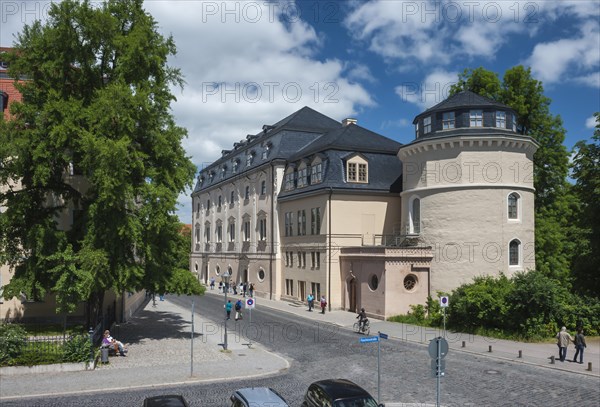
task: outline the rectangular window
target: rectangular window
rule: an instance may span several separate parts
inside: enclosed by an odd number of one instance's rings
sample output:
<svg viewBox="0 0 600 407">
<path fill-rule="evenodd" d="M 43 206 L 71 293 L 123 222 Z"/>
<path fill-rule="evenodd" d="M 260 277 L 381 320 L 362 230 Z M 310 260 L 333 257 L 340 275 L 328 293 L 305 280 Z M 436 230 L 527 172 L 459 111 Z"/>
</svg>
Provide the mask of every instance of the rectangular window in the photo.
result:
<svg viewBox="0 0 600 407">
<path fill-rule="evenodd" d="M 470 127 L 482 127 L 483 125 L 483 115 L 482 110 L 471 110 L 470 113 Z"/>
<path fill-rule="evenodd" d="M 294 294 L 294 292 L 293 288 L 294 288 L 293 284 L 293 280 L 289 279 L 286 279 L 286 295 L 291 296 L 295 295 Z"/>
<path fill-rule="evenodd" d="M 298 227 L 297 234 L 298 236 L 302 236 L 306 235 L 306 217 L 305 210 L 299 210 L 297 213 L 298 217 L 297 221 L 298 223 Z"/>
<path fill-rule="evenodd" d="M 361 182 L 367 182 L 367 165 L 365 164 L 358 164 L 358 181 Z"/>
<path fill-rule="evenodd" d="M 425 134 L 430 133 L 431 131 L 431 116 L 427 116 L 429 117 L 425 117 L 423 121 L 424 127 L 423 125 L 424 133 Z"/>
<path fill-rule="evenodd" d="M 315 252 L 316 261 L 315 264 L 315 268 L 318 269 L 320 268 L 320 252 L 316 251 L 318 252 Z"/>
<path fill-rule="evenodd" d="M 455 113 L 453 112 L 446 112 L 444 113 L 443 114 L 443 129 L 451 129 L 455 128 Z"/>
<path fill-rule="evenodd" d="M 290 251 L 289 254 L 289 266 L 292 267 L 294 266 L 294 259 L 293 252 Z"/>
<path fill-rule="evenodd" d="M 245 242 L 251 241 L 250 240 L 250 221 L 248 220 L 249 221 L 245 221 L 243 225 L 243 238 Z"/>
<path fill-rule="evenodd" d="M 302 258 L 302 267 L 305 268 L 306 266 L 306 252 L 302 251 L 304 252 L 301 252 Z"/>
<path fill-rule="evenodd" d="M 247 154 L 246 161 L 247 159 L 246 165 L 247 167 L 251 166 L 253 159 L 253 154 L 249 154 L 248 156 Z"/>
<path fill-rule="evenodd" d="M 222 226 L 223 225 L 219 224 L 216 229 L 216 238 L 218 243 L 221 243 L 222 241 Z"/>
<path fill-rule="evenodd" d="M 299 250 L 297 253 L 298 265 L 298 267 L 301 268 L 303 267 L 301 252 Z"/>
<path fill-rule="evenodd" d="M 348 163 L 347 166 L 347 181 L 356 181 L 357 177 L 357 164 L 355 163 Z"/>
<path fill-rule="evenodd" d="M 247 199 L 248 201 L 250 192 L 250 187 L 248 186 L 246 186 L 245 189 L 245 193 L 244 197 L 246 201 Z"/>
<path fill-rule="evenodd" d="M 320 163 L 313 166 L 312 165 L 311 172 L 311 183 L 314 184 L 322 182 L 322 163 Z"/>
<path fill-rule="evenodd" d="M 263 180 L 261 183 L 261 194 L 262 196 L 266 195 L 266 181 Z"/>
<path fill-rule="evenodd" d="M 286 267 L 289 266 L 289 252 L 286 251 L 285 254 L 285 265 Z"/>
<path fill-rule="evenodd" d="M 265 241 L 267 236 L 267 222 L 266 218 L 263 218 L 259 220 L 259 240 L 261 241 Z"/>
<path fill-rule="evenodd" d="M 222 197 L 220 194 L 218 197 L 218 209 L 220 209 L 222 205 Z"/>
<path fill-rule="evenodd" d="M 311 211 L 311 235 L 319 235 L 320 233 L 320 226 L 321 222 L 320 217 L 320 207 L 316 207 L 318 208 L 312 208 Z"/>
<path fill-rule="evenodd" d="M 294 189 L 294 172 L 292 172 L 287 174 L 286 173 L 284 182 L 285 186 L 285 190 L 289 191 L 290 190 Z"/>
<path fill-rule="evenodd" d="M 235 195 L 233 189 L 230 194 L 230 204 L 232 204 L 233 205 L 235 201 Z"/>
<path fill-rule="evenodd" d="M 417 123 L 415 125 L 415 138 L 418 138 L 419 136 L 419 124 L 417 120 Z"/>
<path fill-rule="evenodd" d="M 209 198 L 207 201 L 206 210 L 207 214 L 210 210 L 211 202 Z"/>
<path fill-rule="evenodd" d="M 201 232 L 199 227 L 196 227 L 195 231 L 196 243 L 200 243 L 201 239 Z"/>
<path fill-rule="evenodd" d="M 501 128 L 506 128 L 506 113 L 503 111 L 497 111 L 496 114 L 496 127 Z"/>
<path fill-rule="evenodd" d="M 209 225 L 205 227 L 205 238 L 207 243 L 210 242 L 211 238 L 210 226 Z"/>
<path fill-rule="evenodd" d="M 233 162 L 232 167 L 232 171 L 233 173 L 237 173 L 239 164 L 239 163 L 237 160 Z"/>
<path fill-rule="evenodd" d="M 285 215 L 285 236 L 293 236 L 293 221 L 294 223 L 293 216 L 293 212 L 286 212 Z"/>
<path fill-rule="evenodd" d="M 236 236 L 235 229 L 235 222 L 233 222 L 229 224 L 229 242 L 235 242 L 235 234 Z"/>
</svg>

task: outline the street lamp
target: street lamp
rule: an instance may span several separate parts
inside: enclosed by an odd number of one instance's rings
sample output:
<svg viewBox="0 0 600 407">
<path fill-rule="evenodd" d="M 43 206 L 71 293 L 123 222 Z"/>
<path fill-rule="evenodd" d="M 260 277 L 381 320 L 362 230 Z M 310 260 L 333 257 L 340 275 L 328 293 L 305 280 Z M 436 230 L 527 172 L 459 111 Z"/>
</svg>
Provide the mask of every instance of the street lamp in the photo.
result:
<svg viewBox="0 0 600 407">
<path fill-rule="evenodd" d="M 227 329 L 227 297 L 229 282 L 231 276 L 228 270 L 224 272 L 222 276 L 224 284 L 224 295 L 225 313 L 224 334 L 224 350 L 228 350 Z"/>
</svg>

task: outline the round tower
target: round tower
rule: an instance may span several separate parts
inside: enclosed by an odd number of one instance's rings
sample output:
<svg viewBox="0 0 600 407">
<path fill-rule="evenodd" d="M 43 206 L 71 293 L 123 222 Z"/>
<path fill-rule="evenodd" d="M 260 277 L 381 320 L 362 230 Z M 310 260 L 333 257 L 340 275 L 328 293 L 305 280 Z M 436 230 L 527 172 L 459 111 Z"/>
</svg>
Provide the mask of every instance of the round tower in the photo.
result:
<svg viewBox="0 0 600 407">
<path fill-rule="evenodd" d="M 430 295 L 435 296 L 437 291 L 448 292 L 462 284 L 469 282 L 476 276 L 504 274 L 510 276 L 516 272 L 535 268 L 534 247 L 534 210 L 533 155 L 537 149 L 537 143 L 530 137 L 518 133 L 516 123 L 516 114 L 510 107 L 468 91 L 459 93 L 418 115 L 414 120 L 416 140 L 400 148 L 398 155 L 403 164 L 402 216 L 405 234 L 431 247 L 434 254 L 430 272 Z"/>
</svg>

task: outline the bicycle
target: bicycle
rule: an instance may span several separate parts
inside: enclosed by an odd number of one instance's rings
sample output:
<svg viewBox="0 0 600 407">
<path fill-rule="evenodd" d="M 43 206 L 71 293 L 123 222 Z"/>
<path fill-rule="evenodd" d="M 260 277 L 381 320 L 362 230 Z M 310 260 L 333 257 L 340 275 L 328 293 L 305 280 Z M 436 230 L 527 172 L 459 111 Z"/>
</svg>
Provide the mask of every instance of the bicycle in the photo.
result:
<svg viewBox="0 0 600 407">
<path fill-rule="evenodd" d="M 370 324 L 369 320 L 366 320 L 364 324 L 361 326 L 360 322 L 355 322 L 353 326 L 353 330 L 357 332 L 365 335 L 369 335 L 370 331 Z"/>
</svg>

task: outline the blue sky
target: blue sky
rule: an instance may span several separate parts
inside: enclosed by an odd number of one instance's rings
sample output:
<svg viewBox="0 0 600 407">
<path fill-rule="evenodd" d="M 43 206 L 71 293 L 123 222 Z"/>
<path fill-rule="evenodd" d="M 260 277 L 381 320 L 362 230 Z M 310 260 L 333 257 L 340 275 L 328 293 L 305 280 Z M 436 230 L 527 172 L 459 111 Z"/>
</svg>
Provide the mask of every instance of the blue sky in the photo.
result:
<svg viewBox="0 0 600 407">
<path fill-rule="evenodd" d="M 183 144 L 198 168 L 219 158 L 222 149 L 228 149 L 237 141 L 260 131 L 263 124 L 271 124 L 306 105 L 339 120 L 349 117 L 358 118 L 358 124 L 403 143 L 411 142 L 414 133 L 411 120 L 420 112 L 444 99 L 450 86 L 463 69 L 482 66 L 502 76 L 507 69 L 519 64 L 531 67 L 534 76 L 543 82 L 546 95 L 552 99 L 551 112 L 562 116 L 567 133 L 565 144 L 569 149 L 579 140 L 589 138 L 593 132 L 593 113 L 600 110 L 600 1 L 573 1 L 402 1 L 398 0 L 364 1 L 304 0 L 294 1 L 165 1 L 145 1 L 146 10 L 154 16 L 162 33 L 173 36 L 179 51 L 170 64 L 181 68 L 187 83 L 184 90 L 172 89 L 179 100 L 173 105 L 173 112 L 179 124 L 187 128 L 189 136 Z M 0 1 L 0 46 L 11 46 L 16 32 L 36 18 L 45 19 L 49 2 Z M 184 193 L 180 198 L 179 218 L 186 223 L 191 222 L 191 199 Z"/>
</svg>

